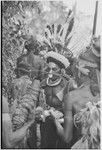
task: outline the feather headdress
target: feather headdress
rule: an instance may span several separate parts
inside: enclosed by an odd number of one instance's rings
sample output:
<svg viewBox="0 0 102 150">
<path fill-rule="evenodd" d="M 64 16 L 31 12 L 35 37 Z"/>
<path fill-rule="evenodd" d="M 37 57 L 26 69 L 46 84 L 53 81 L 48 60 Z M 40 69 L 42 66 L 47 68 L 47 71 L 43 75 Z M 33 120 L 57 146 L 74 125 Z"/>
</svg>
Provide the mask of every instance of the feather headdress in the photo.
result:
<svg viewBox="0 0 102 150">
<path fill-rule="evenodd" d="M 72 10 L 69 10 L 67 17 L 64 23 L 63 24 L 57 23 L 56 23 L 49 25 L 49 23 L 46 27 L 45 31 L 45 35 L 43 39 L 43 43 L 48 47 L 48 51 L 51 51 L 52 50 L 65 56 L 66 55 L 67 57 L 71 57 L 72 55 L 72 53 L 67 47 L 72 37 L 74 32 L 73 33 L 74 29 L 74 19 L 75 15 L 76 5 L 75 5 Z"/>
</svg>

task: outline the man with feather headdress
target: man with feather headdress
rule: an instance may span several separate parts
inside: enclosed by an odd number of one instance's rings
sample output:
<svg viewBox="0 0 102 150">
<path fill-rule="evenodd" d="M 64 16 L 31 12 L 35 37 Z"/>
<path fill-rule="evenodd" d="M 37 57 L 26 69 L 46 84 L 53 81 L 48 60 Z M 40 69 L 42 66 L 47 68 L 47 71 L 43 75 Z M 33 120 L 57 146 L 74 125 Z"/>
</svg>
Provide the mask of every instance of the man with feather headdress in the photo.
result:
<svg viewBox="0 0 102 150">
<path fill-rule="evenodd" d="M 70 63 L 72 59 L 73 61 L 73 55 L 69 49 L 67 49 L 67 46 L 72 36 L 72 34 L 74 19 L 73 12 L 70 12 L 68 15 L 68 21 L 65 22 L 65 24 L 57 24 L 47 25 L 45 32 L 44 44 L 47 46 L 48 50 L 48 51 L 44 57 L 45 57 L 46 62 L 46 66 L 43 71 L 45 72 L 44 77 L 44 78 L 41 83 L 41 86 L 44 90 L 45 97 L 47 106 L 49 109 L 49 113 L 52 108 L 54 110 L 55 114 L 59 112 L 59 114 L 62 113 L 61 117 L 62 115 L 63 117 L 63 106 L 64 102 L 63 101 L 64 91 L 65 87 L 71 76 L 72 75 L 70 71 Z M 53 119 L 50 114 L 48 117 L 47 116 L 44 123 L 41 123 L 41 148 L 64 148 L 66 144 L 61 140 L 60 141 L 60 137 L 57 135 L 56 130 Z M 70 90 L 72 90 L 77 87 L 77 86 L 72 78 L 71 81 L 71 86 Z M 66 73 L 69 71 L 69 74 Z"/>
</svg>

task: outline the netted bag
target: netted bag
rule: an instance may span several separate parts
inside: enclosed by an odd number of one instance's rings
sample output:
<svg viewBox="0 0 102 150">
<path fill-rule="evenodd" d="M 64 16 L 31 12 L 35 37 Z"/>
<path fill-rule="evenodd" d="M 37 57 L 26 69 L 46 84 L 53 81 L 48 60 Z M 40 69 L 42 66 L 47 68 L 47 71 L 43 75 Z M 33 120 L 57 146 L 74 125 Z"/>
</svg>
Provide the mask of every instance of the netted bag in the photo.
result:
<svg viewBox="0 0 102 150">
<path fill-rule="evenodd" d="M 22 77 L 15 79 L 12 84 L 12 88 L 11 93 L 12 91 L 11 95 L 12 93 L 12 97 L 14 100 L 17 99 L 19 100 L 26 92 L 27 87 L 31 85 L 32 82 L 31 81 L 29 77 L 27 76 L 22 76 Z"/>
<path fill-rule="evenodd" d="M 23 91 L 23 93 L 20 95 L 19 95 L 18 104 L 16 108 L 14 113 L 12 115 L 13 129 L 16 130 L 19 128 L 21 128 L 24 124 L 26 122 L 32 119 L 34 119 L 35 115 L 35 113 L 36 103 L 38 98 L 40 86 L 40 82 L 38 80 L 34 80 L 31 84 L 31 85 L 26 82 L 28 84 L 25 86 L 26 87 L 24 92 L 22 88 L 24 87 L 25 84 L 25 79 L 24 81 L 24 85 L 23 84 L 21 90 L 20 92 L 19 90 L 19 94 L 21 91 Z"/>
</svg>

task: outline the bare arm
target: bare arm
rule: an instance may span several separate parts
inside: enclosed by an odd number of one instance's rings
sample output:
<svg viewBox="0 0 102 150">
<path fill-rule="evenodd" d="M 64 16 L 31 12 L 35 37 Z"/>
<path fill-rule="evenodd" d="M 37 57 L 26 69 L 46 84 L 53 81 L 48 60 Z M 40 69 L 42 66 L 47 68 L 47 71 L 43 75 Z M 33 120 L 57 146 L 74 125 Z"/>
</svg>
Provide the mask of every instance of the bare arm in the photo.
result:
<svg viewBox="0 0 102 150">
<path fill-rule="evenodd" d="M 20 129 L 16 130 L 18 131 L 13 132 L 12 129 L 12 125 L 11 120 L 9 114 L 5 113 L 7 114 L 3 114 L 3 140 L 5 144 L 6 147 L 9 148 L 14 148 L 18 143 L 19 142 L 26 136 L 26 132 L 29 127 L 33 122 L 30 122 L 26 124 Z"/>
<path fill-rule="evenodd" d="M 64 129 L 62 126 L 58 121 L 59 120 L 55 120 L 55 122 L 57 129 L 58 134 L 63 138 L 66 143 L 69 143 L 71 141 L 73 134 L 73 124 L 72 111 L 70 110 L 65 110 L 64 124 Z"/>
<path fill-rule="evenodd" d="M 73 134 L 73 123 L 72 108 L 72 102 L 70 98 L 70 96 L 67 88 L 67 91 L 64 97 L 64 129 L 62 126 L 56 119 L 55 122 L 55 123 L 57 127 L 58 134 L 63 138 L 66 143 L 69 143 L 71 141 Z"/>
</svg>

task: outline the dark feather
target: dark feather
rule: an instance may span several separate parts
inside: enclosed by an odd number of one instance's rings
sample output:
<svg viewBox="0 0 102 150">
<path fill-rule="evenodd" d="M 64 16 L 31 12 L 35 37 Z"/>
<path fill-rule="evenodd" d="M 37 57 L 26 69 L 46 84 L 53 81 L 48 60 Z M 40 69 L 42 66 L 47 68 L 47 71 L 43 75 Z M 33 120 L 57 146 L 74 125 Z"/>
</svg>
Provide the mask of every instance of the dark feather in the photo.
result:
<svg viewBox="0 0 102 150">
<path fill-rule="evenodd" d="M 49 30 L 52 35 L 52 31 L 50 25 L 47 25 L 47 27 Z"/>
<path fill-rule="evenodd" d="M 54 23 L 52 26 L 52 33 L 54 33 Z"/>
<path fill-rule="evenodd" d="M 61 25 L 60 23 L 57 27 L 57 32 L 58 34 L 62 26 Z"/>
<path fill-rule="evenodd" d="M 69 24 L 69 26 L 67 30 L 67 32 L 65 38 L 66 40 L 69 34 L 72 30 L 74 23 L 74 19 L 73 17 Z"/>
</svg>

